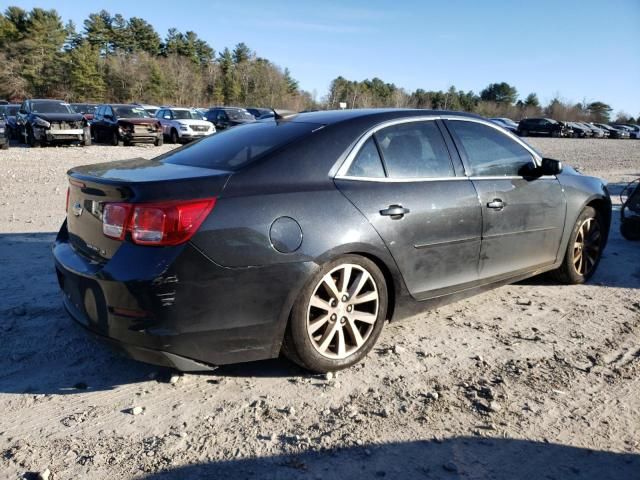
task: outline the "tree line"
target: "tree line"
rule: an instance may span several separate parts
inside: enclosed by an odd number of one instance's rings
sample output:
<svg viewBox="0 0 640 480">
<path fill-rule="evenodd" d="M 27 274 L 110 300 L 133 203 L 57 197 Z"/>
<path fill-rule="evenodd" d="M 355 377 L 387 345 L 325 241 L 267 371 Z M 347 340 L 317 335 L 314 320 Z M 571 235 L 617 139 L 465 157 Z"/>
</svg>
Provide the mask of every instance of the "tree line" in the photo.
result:
<svg viewBox="0 0 640 480">
<path fill-rule="evenodd" d="M 137 102 L 193 106 L 222 105 L 272 106 L 302 110 L 316 107 L 310 94 L 302 90 L 287 68 L 282 69 L 267 59 L 260 57 L 244 43 L 217 52 L 193 31 L 182 32 L 171 28 L 163 39 L 146 20 L 136 17 L 127 19 L 119 14 L 111 15 L 106 9 L 89 15 L 80 30 L 70 21 L 65 24 L 55 10 L 35 8 L 30 11 L 10 5 L 0 17 L 0 97 L 16 101 L 30 97 L 60 98 L 77 102 Z"/>
<path fill-rule="evenodd" d="M 571 103 L 556 97 L 543 106 L 534 92 L 521 99 L 515 87 L 505 82 L 491 84 L 479 92 L 457 90 L 453 85 L 447 91 L 418 89 L 411 92 L 377 78 L 355 82 L 340 76 L 331 81 L 328 94 L 320 100 L 303 90 L 287 68 L 282 68 L 267 59 L 260 57 L 244 43 L 217 51 L 193 31 L 181 32 L 172 27 L 162 39 L 152 25 L 140 17 L 129 18 L 103 10 L 89 15 L 80 29 L 70 21 L 65 24 L 56 11 L 35 8 L 29 11 L 10 5 L 0 17 L 0 97 L 14 101 L 37 97 L 61 98 L 72 102 L 136 102 L 190 106 L 229 105 L 288 108 L 296 111 L 339 107 L 343 102 L 349 108 L 384 107 L 404 107 L 468 111 L 491 117 L 521 118 L 544 115 L 560 120 L 607 122 L 611 120 L 612 107 L 601 101 Z M 633 122 L 633 118 L 620 111 L 616 121 Z"/>
<path fill-rule="evenodd" d="M 599 101 L 570 103 L 555 96 L 547 105 L 542 105 L 535 93 L 528 94 L 524 99 L 519 99 L 517 88 L 505 82 L 490 84 L 477 94 L 472 91 L 465 92 L 452 86 L 446 91 L 428 91 L 421 89 L 409 92 L 391 83 L 386 83 L 378 78 L 361 81 L 352 81 L 339 76 L 331 82 L 326 102 L 327 108 L 338 108 L 341 103 L 346 103 L 349 108 L 390 107 L 456 110 L 475 113 L 488 117 L 506 117 L 518 120 L 529 117 L 545 116 L 564 121 L 589 121 L 606 123 L 612 120 L 612 108 L 606 103 Z M 615 118 L 616 122 L 627 123 L 640 122 L 640 114 L 637 120 L 623 112 L 619 112 Z"/>
</svg>

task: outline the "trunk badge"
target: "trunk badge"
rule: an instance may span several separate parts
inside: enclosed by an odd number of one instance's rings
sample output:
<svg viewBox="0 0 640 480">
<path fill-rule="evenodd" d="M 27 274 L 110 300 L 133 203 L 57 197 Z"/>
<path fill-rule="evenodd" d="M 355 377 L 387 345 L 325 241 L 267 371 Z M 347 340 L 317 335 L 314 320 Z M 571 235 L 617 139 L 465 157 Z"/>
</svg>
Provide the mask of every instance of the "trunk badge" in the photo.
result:
<svg viewBox="0 0 640 480">
<path fill-rule="evenodd" d="M 78 202 L 79 203 L 75 203 L 72 208 L 73 214 L 77 217 L 78 217 L 82 214 L 83 210 L 83 209 L 80 203 Z"/>
</svg>

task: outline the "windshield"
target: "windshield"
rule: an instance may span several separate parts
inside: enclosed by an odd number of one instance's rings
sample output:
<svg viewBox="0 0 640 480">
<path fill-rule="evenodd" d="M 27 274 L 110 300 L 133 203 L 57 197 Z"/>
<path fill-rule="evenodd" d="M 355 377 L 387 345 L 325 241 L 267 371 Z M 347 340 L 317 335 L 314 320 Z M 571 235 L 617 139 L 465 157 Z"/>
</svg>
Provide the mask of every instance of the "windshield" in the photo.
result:
<svg viewBox="0 0 640 480">
<path fill-rule="evenodd" d="M 78 113 L 87 114 L 92 114 L 94 113 L 96 108 L 95 105 L 83 104 L 71 104 L 72 108 Z"/>
<path fill-rule="evenodd" d="M 204 119 L 202 115 L 198 112 L 194 110 L 193 111 L 185 110 L 173 110 L 172 112 L 175 119 L 200 120 Z"/>
<path fill-rule="evenodd" d="M 248 111 L 239 109 L 237 110 L 225 110 L 229 118 L 234 121 L 251 121 L 256 119 Z"/>
<path fill-rule="evenodd" d="M 113 108 L 115 112 L 117 117 L 122 118 L 150 118 L 150 117 L 146 110 L 141 107 L 133 106 L 117 106 Z"/>
<path fill-rule="evenodd" d="M 167 163 L 231 171 L 237 170 L 258 158 L 286 145 L 311 134 L 314 129 L 318 128 L 319 124 L 294 123 L 294 122 L 278 124 L 274 122 L 265 123 L 256 122 L 227 130 L 205 138 L 156 158 Z"/>
<path fill-rule="evenodd" d="M 53 114 L 57 113 L 64 114 L 71 114 L 75 113 L 68 103 L 62 102 L 33 102 L 31 105 L 33 113 Z"/>
</svg>

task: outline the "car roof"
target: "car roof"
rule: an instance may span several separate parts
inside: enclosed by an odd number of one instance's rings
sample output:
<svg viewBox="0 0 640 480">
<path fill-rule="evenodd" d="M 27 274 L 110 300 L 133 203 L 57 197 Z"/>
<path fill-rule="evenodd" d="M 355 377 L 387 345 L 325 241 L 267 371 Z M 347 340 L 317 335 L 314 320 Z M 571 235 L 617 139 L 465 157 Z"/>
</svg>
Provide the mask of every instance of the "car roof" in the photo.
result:
<svg viewBox="0 0 640 480">
<path fill-rule="evenodd" d="M 453 116 L 473 118 L 483 118 L 475 114 L 465 112 L 441 110 L 415 109 L 385 108 L 377 109 L 361 109 L 339 110 L 330 110 L 303 112 L 286 119 L 295 122 L 300 122 L 315 123 L 327 125 L 355 119 L 369 119 L 373 121 L 381 117 L 387 120 L 398 118 L 416 116 Z"/>
<path fill-rule="evenodd" d="M 58 99 L 42 99 L 34 98 L 32 99 L 27 99 L 28 101 L 35 102 L 42 102 L 69 103 L 65 101 Z"/>
<path fill-rule="evenodd" d="M 113 107 L 133 107 L 144 108 L 140 105 L 136 104 L 130 104 L 112 103 L 106 103 L 100 105 L 105 105 Z"/>
</svg>

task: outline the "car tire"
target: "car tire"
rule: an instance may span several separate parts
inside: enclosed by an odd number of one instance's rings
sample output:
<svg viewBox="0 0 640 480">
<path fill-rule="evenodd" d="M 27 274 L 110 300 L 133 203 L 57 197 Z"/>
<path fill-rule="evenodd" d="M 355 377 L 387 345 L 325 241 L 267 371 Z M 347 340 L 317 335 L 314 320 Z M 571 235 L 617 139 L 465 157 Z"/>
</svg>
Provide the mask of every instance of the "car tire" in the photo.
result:
<svg viewBox="0 0 640 480">
<path fill-rule="evenodd" d="M 175 144 L 178 143 L 179 139 L 177 131 L 174 129 L 172 129 L 170 133 L 169 141 L 171 144 Z"/>
<path fill-rule="evenodd" d="M 92 141 L 91 134 L 89 129 L 88 129 L 86 130 L 85 130 L 83 135 L 83 139 L 81 142 L 81 146 L 90 146 L 92 145 Z"/>
<path fill-rule="evenodd" d="M 112 133 L 111 141 L 111 145 L 114 146 L 122 146 L 124 143 L 119 137 L 117 132 L 114 130 Z"/>
<path fill-rule="evenodd" d="M 33 129 L 28 129 L 27 132 L 27 144 L 32 148 L 38 148 L 41 146 L 41 142 L 35 138 L 35 136 L 32 130 Z"/>
<path fill-rule="evenodd" d="M 591 207 L 585 207 L 578 217 L 573 227 L 561 266 L 550 273 L 559 282 L 567 284 L 582 284 L 589 280 L 595 272 L 600 262 L 605 234 L 601 216 L 598 211 Z"/>
<path fill-rule="evenodd" d="M 529 134 L 530 133 L 526 130 L 521 130 L 520 132 L 520 136 L 523 137 L 527 137 Z"/>
<path fill-rule="evenodd" d="M 640 221 L 638 220 L 633 221 L 629 220 L 623 220 L 620 226 L 620 232 L 623 237 L 624 238 L 629 241 L 640 241 Z"/>
<path fill-rule="evenodd" d="M 358 255 L 346 255 L 325 264 L 309 281 L 300 293 L 292 309 L 283 344 L 283 353 L 291 360 L 307 370 L 323 373 L 347 368 L 357 363 L 366 356 L 376 342 L 383 328 L 388 308 L 388 295 L 386 282 L 383 274 L 373 261 Z"/>
<path fill-rule="evenodd" d="M 157 137 L 154 143 L 155 146 L 158 147 L 163 145 L 164 143 L 164 139 L 162 135 L 158 137 Z"/>
</svg>

